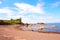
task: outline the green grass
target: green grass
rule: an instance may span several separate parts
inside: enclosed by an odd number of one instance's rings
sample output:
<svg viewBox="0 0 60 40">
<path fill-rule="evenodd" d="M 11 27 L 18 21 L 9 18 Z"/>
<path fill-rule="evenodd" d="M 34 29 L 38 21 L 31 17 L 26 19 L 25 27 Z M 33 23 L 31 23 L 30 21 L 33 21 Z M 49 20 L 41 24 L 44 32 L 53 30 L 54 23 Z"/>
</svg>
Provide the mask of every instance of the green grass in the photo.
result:
<svg viewBox="0 0 60 40">
<path fill-rule="evenodd" d="M 14 20 L 0 20 L 0 24 L 22 24 L 21 19 L 19 20 L 20 19 L 16 19 Z"/>
</svg>

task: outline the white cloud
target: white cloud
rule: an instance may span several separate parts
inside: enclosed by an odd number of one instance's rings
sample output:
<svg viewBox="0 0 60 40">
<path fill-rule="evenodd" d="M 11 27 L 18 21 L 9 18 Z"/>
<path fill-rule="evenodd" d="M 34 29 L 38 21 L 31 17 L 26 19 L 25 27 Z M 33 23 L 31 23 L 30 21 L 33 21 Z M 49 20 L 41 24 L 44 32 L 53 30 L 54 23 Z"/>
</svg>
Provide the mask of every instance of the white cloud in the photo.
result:
<svg viewBox="0 0 60 40">
<path fill-rule="evenodd" d="M 40 14 L 46 13 L 44 12 L 43 7 L 45 5 L 43 3 L 40 3 L 40 4 L 39 3 L 37 5 L 34 6 L 33 5 L 27 4 L 26 3 L 16 3 L 14 4 L 18 9 L 19 11 L 18 14 L 21 14 L 19 16 L 17 16 L 15 18 L 22 17 L 22 20 L 24 23 L 37 23 L 37 22 L 47 22 L 48 24 L 49 22 L 55 22 L 55 21 L 53 21 L 54 18 L 53 18 L 53 16 L 38 16 L 34 14 L 34 13 L 39 13 Z M 30 15 L 24 16 L 24 14 L 31 13 Z M 32 14 L 33 13 L 33 14 Z"/>
<path fill-rule="evenodd" d="M 54 19 L 54 17 L 52 16 L 47 16 L 43 17 L 45 16 L 41 16 L 29 15 L 26 16 L 22 15 L 18 15 L 14 16 L 10 16 L 14 19 L 16 19 L 21 17 L 22 18 L 22 22 L 27 23 L 35 23 L 40 22 L 49 23 L 53 23 L 60 22 L 60 19 Z"/>
<path fill-rule="evenodd" d="M 14 16 L 16 18 L 21 17 L 22 17 L 22 21 L 25 23 L 36 23 L 40 21 L 38 16 L 35 15 L 35 13 L 38 14 L 44 14 L 45 13 L 43 9 L 44 4 L 42 3 L 38 3 L 34 6 L 26 3 L 14 3 L 14 4 L 18 9 L 19 13 L 18 11 L 19 16 L 17 15 L 16 17 Z M 28 13 L 32 14 L 30 15 L 25 16 L 24 14 L 28 14 Z"/>
<path fill-rule="evenodd" d="M 5 8 L 0 8 L 0 14 L 4 13 L 8 15 L 8 17 L 11 17 L 13 14 L 13 10 L 12 10 L 7 7 L 3 7 Z M 6 15 L 6 17 L 7 17 L 7 16 Z"/>
<path fill-rule="evenodd" d="M 1 4 L 2 4 L 1 0 L 0 3 Z"/>
<path fill-rule="evenodd" d="M 4 18 L 0 17 L 0 19 L 12 19 L 10 18 L 16 19 L 21 17 L 23 22 L 26 23 L 31 23 L 44 22 L 50 23 L 53 22 L 60 22 L 60 20 L 59 19 L 55 20 L 53 16 L 49 15 L 51 16 L 47 15 L 49 16 L 37 16 L 33 14 L 31 15 L 24 16 L 24 14 L 18 14 L 19 12 L 16 14 L 18 15 L 13 16 L 15 15 L 13 15 L 15 11 L 12 10 L 7 7 L 3 8 L 1 8 L 0 11 L 0 13 L 4 13 L 9 15 L 5 17 L 7 17 L 8 18 Z M 53 19 L 54 19 L 54 20 L 53 21 Z"/>
<path fill-rule="evenodd" d="M 0 19 L 10 19 L 13 18 L 14 19 L 20 18 L 21 16 L 22 20 L 24 23 L 37 23 L 37 22 L 47 22 L 48 24 L 49 22 L 60 22 L 60 20 L 58 19 L 56 21 L 53 16 L 50 15 L 50 16 L 48 15 L 47 17 L 45 14 L 44 16 L 37 16 L 37 15 L 35 15 L 35 13 L 37 14 L 38 13 L 38 14 L 42 14 L 46 12 L 43 9 L 44 4 L 43 3 L 40 3 L 40 4 L 38 3 L 34 6 L 26 3 L 16 3 L 14 4 L 16 6 L 16 8 L 12 8 L 11 9 L 9 7 L 0 8 L 0 13 L 4 13 L 7 14 L 8 16 L 6 16 L 7 18 L 2 18 L 1 16 Z M 17 11 L 13 11 L 13 9 L 17 10 Z M 29 15 L 26 14 L 31 13 Z M 17 14 L 15 15 L 15 13 Z M 18 11 L 18 12 L 17 12 Z"/>
<path fill-rule="evenodd" d="M 47 23 L 60 23 L 60 19 L 56 19 L 52 18 L 54 19 L 47 20 Z"/>
<path fill-rule="evenodd" d="M 47 21 L 50 22 L 48 21 L 54 18 L 51 16 L 44 16 L 46 17 L 40 16 L 30 15 L 28 16 L 22 16 L 23 20 L 21 20 L 25 23 L 28 23 L 26 22 L 30 23 L 34 23 L 41 22 L 45 22 L 46 24 Z"/>
<path fill-rule="evenodd" d="M 51 5 L 52 7 L 56 7 L 60 5 L 60 2 L 56 2 Z"/>
<path fill-rule="evenodd" d="M 41 4 L 39 4 L 39 3 L 35 6 L 25 3 L 15 3 L 14 5 L 20 9 L 20 13 L 19 11 L 20 15 L 22 13 L 38 13 L 43 14 L 44 12 L 44 11 Z"/>
</svg>

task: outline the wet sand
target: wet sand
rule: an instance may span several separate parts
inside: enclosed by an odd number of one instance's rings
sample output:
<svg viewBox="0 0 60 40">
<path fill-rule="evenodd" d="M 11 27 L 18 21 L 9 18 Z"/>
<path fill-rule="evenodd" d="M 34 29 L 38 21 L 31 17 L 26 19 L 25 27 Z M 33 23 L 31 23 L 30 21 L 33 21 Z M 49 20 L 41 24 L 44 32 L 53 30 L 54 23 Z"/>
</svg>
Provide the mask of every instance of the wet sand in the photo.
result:
<svg viewBox="0 0 60 40">
<path fill-rule="evenodd" d="M 17 30 L 14 26 L 10 26 L 4 25 L 6 26 L 0 26 L 0 40 L 60 40 L 60 34 L 54 33 L 43 33 L 30 31 L 24 31 L 17 28 Z M 15 24 L 15 26 L 16 26 L 16 25 Z"/>
</svg>

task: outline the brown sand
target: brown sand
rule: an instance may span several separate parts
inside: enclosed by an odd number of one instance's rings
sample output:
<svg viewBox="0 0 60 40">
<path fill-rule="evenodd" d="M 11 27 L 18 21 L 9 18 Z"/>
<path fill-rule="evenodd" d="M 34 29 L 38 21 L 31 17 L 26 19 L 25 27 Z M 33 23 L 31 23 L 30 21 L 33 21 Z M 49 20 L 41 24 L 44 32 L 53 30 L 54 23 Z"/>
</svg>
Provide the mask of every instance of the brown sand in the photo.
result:
<svg viewBox="0 0 60 40">
<path fill-rule="evenodd" d="M 24 31 L 16 29 L 12 26 L 11 27 L 1 26 L 0 27 L 0 40 L 60 40 L 60 34 L 50 33 L 42 33 L 30 31 Z"/>
</svg>

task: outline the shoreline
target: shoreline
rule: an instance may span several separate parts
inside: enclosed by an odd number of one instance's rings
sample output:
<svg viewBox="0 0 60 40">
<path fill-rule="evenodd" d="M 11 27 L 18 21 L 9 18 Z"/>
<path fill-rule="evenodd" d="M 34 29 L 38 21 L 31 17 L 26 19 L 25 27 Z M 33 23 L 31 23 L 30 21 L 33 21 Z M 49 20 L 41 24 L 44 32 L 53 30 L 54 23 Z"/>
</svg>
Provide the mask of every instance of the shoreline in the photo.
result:
<svg viewBox="0 0 60 40">
<path fill-rule="evenodd" d="M 40 33 L 44 33 L 55 34 L 60 34 L 60 32 L 48 32 L 38 31 L 26 30 L 21 30 L 24 31 L 30 31 Z"/>
<path fill-rule="evenodd" d="M 41 33 L 51 33 L 56 34 L 60 34 L 60 32 L 38 32 Z"/>
<path fill-rule="evenodd" d="M 38 31 L 30 30 L 24 30 L 20 29 L 23 31 L 31 31 L 41 33 L 49 33 L 60 34 L 60 32 L 55 32 L 47 31 L 49 32 L 45 31 L 47 32 L 42 31 Z M 14 26 L 11 28 L 15 28 L 15 27 L 19 30 L 20 30 L 19 27 L 19 26 L 23 26 L 18 24 L 16 25 L 17 24 L 13 25 L 0 25 L 0 27 L 9 27 Z"/>
<path fill-rule="evenodd" d="M 8 27 L 10 26 L 6 27 L 8 26 L 4 27 L 6 26 L 0 26 L 0 40 L 11 40 L 9 39 L 14 40 L 60 40 L 60 34 L 54 33 L 49 33 L 37 32 L 29 30 L 27 31 L 18 29 L 17 27 L 17 30 L 14 26 Z"/>
</svg>

